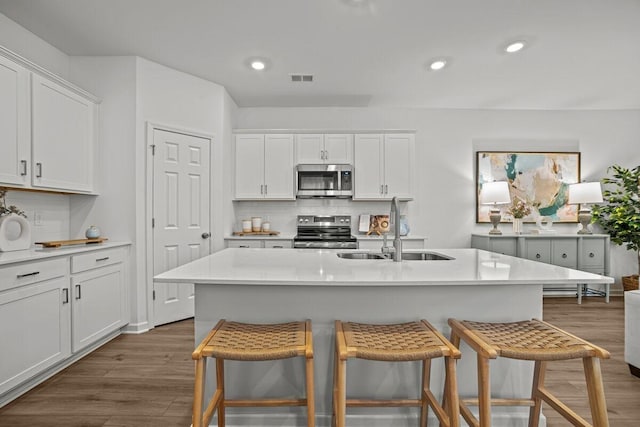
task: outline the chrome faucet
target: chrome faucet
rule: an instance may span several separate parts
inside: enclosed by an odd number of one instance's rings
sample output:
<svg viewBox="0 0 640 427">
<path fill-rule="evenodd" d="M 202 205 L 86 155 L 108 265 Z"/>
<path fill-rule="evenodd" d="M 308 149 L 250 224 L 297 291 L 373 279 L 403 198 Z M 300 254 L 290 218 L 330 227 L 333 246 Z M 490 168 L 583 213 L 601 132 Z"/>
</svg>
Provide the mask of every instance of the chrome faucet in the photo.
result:
<svg viewBox="0 0 640 427">
<path fill-rule="evenodd" d="M 394 223 L 394 237 L 393 244 L 394 250 L 393 257 L 393 261 L 396 262 L 402 261 L 402 243 L 400 235 L 400 216 L 399 201 L 397 196 L 393 196 L 391 203 L 391 207 L 390 216 Z"/>
</svg>

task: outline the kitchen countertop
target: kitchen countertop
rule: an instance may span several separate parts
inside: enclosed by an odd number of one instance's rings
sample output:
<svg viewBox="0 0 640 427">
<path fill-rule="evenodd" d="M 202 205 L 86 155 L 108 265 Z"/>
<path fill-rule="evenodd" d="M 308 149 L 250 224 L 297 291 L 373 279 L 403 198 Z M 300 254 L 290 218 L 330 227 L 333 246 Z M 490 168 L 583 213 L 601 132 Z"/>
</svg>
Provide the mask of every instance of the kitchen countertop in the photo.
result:
<svg viewBox="0 0 640 427">
<path fill-rule="evenodd" d="M 28 261 L 34 261 L 54 257 L 63 256 L 103 249 L 113 248 L 130 245 L 130 242 L 107 242 L 101 243 L 95 243 L 82 245 L 64 246 L 57 248 L 32 248 L 27 250 L 4 252 L 0 252 L 0 266 L 3 265 Z"/>
<path fill-rule="evenodd" d="M 391 282 L 393 286 L 452 285 L 575 284 L 594 284 L 613 283 L 613 278 L 477 249 L 445 249 L 428 251 L 442 254 L 455 258 L 447 261 L 425 261 L 359 260 L 338 258 L 336 251 L 300 249 L 265 249 L 229 248 L 155 276 L 156 281 L 211 284 L 288 285 L 351 286 L 388 286 Z"/>
</svg>

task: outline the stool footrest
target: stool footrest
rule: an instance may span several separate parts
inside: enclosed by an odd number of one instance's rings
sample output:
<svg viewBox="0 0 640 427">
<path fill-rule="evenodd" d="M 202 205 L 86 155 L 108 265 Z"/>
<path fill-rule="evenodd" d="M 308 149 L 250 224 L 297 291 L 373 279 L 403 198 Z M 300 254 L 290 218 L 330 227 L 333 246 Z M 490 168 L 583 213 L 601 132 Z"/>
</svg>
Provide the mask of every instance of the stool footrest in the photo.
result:
<svg viewBox="0 0 640 427">
<path fill-rule="evenodd" d="M 422 402 L 418 399 L 346 399 L 346 406 L 349 407 L 416 407 L 420 407 Z"/>
<path fill-rule="evenodd" d="M 224 405 L 227 407 L 265 407 L 288 406 L 307 406 L 307 399 L 226 399 Z"/>
<path fill-rule="evenodd" d="M 534 402 L 530 399 L 513 399 L 505 398 L 501 399 L 499 398 L 495 398 L 490 401 L 492 406 L 526 406 L 530 407 L 534 406 Z M 476 397 L 471 399 L 461 399 L 459 403 L 471 406 L 479 406 L 479 401 Z"/>
<path fill-rule="evenodd" d="M 540 398 L 548 404 L 556 411 L 562 415 L 575 426 L 591 427 L 592 425 L 549 392 L 544 388 L 540 387 L 536 393 Z"/>
</svg>

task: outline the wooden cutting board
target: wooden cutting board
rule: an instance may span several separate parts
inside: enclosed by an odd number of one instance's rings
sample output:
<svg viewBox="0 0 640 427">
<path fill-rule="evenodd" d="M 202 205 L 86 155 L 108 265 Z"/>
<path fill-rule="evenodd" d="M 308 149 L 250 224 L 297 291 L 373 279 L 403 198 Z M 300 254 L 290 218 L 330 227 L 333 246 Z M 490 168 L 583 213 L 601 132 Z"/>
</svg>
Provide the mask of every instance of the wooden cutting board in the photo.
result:
<svg viewBox="0 0 640 427">
<path fill-rule="evenodd" d="M 232 234 L 235 236 L 251 236 L 262 235 L 267 236 L 271 235 L 272 236 L 278 235 L 281 233 L 278 231 L 259 231 L 253 232 L 255 231 L 248 232 L 238 231 L 234 231 Z"/>
<path fill-rule="evenodd" d="M 84 244 L 102 243 L 109 239 L 105 238 L 96 238 L 94 239 L 85 239 L 65 240 L 53 241 L 39 242 L 35 242 L 35 244 L 41 245 L 45 248 L 55 248 L 63 246 L 77 245 Z"/>
</svg>

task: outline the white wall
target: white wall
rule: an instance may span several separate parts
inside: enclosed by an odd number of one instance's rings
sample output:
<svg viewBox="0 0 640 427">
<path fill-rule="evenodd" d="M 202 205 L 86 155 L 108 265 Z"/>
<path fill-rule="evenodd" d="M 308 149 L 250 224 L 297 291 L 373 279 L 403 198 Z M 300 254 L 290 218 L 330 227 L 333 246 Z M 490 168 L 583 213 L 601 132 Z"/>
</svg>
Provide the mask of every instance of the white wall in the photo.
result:
<svg viewBox="0 0 640 427">
<path fill-rule="evenodd" d="M 640 138 L 640 111 L 511 111 L 489 110 L 443 110 L 394 108 L 311 108 L 299 109 L 277 108 L 240 108 L 238 114 L 237 128 L 271 129 L 416 129 L 416 166 L 418 178 L 415 200 L 407 205 L 411 233 L 426 236 L 428 248 L 466 247 L 470 246 L 470 234 L 474 232 L 486 232 L 489 224 L 475 224 L 475 185 L 474 181 L 475 149 L 560 151 L 572 147 L 581 152 L 582 176 L 583 180 L 599 180 L 611 164 L 617 163 L 627 166 L 639 165 L 638 142 Z M 614 248 L 612 260 L 612 273 L 615 277 L 637 271 L 634 255 L 620 248 Z M 258 209 L 252 205 L 245 207 L 244 202 L 235 202 L 240 216 Z M 576 232 L 577 224 L 553 226 L 561 231 Z M 351 213 L 359 212 L 358 202 L 352 202 Z M 287 222 L 289 217 L 283 216 L 282 221 Z"/>
</svg>

